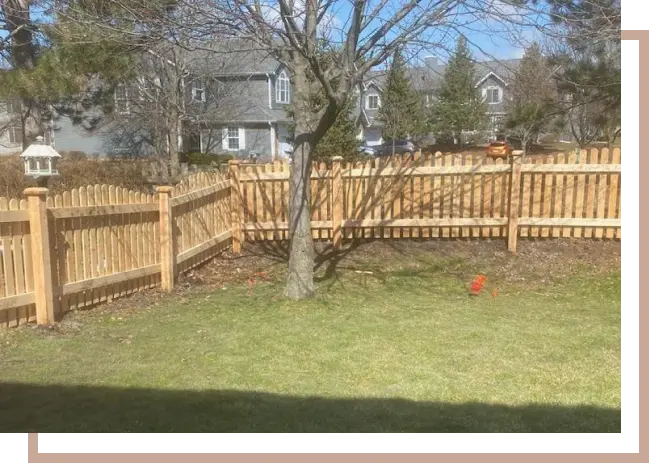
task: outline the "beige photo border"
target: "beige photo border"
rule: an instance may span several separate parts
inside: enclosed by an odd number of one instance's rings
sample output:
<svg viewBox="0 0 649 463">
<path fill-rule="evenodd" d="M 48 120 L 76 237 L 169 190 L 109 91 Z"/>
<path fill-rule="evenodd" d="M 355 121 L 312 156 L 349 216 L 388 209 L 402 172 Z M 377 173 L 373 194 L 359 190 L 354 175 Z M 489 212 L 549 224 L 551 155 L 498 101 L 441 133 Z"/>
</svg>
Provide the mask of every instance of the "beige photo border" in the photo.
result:
<svg viewBox="0 0 649 463">
<path fill-rule="evenodd" d="M 198 463 L 219 461 L 241 463 L 261 461 L 266 462 L 281 462 L 286 463 L 330 461 L 332 457 L 341 463 L 348 461 L 394 462 L 403 460 L 427 462 L 433 460 L 441 461 L 484 460 L 486 456 L 489 460 L 501 462 L 540 461 L 554 460 L 558 457 L 553 454 L 494 454 L 489 456 L 482 454 L 455 455 L 454 454 L 338 454 L 334 456 L 325 454 L 145 454 L 38 454 L 38 433 L 30 433 L 28 437 L 28 463 L 106 463 L 118 461 L 122 463 L 176 463 L 181 458 L 184 463 Z M 639 40 L 640 67 L 640 82 L 649 82 L 649 31 L 623 31 L 621 40 Z M 566 461 L 583 461 L 589 463 L 600 461 L 635 461 L 641 459 L 639 454 L 594 455 L 590 454 L 567 454 L 559 459 Z M 649 117 L 649 86 L 641 85 L 639 89 L 639 127 L 647 126 L 646 122 Z M 649 329 L 644 321 L 645 317 L 640 316 L 640 358 L 644 357 L 643 352 L 642 334 L 649 338 Z M 640 181 L 640 197 L 649 197 L 649 185 Z M 642 275 L 643 249 L 641 241 L 639 245 L 640 259 L 640 278 Z M 642 165 L 649 166 L 649 161 L 645 161 L 639 152 L 640 171 L 643 171 Z M 641 229 L 645 220 L 649 220 L 649 216 L 639 215 Z M 640 384 L 644 376 L 640 370 Z M 643 299 L 643 292 L 640 292 L 640 303 Z M 78 434 L 81 440 L 83 434 Z M 641 209 L 643 203 L 639 202 Z"/>
</svg>

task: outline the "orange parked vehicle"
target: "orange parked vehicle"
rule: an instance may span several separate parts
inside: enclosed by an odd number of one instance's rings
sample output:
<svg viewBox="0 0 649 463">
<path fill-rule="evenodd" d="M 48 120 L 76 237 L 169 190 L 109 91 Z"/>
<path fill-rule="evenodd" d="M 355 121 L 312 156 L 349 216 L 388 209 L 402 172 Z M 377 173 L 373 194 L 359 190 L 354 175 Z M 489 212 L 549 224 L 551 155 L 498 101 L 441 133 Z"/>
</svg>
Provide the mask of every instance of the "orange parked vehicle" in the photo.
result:
<svg viewBox="0 0 649 463">
<path fill-rule="evenodd" d="M 503 157 L 508 158 L 512 154 L 513 148 L 504 135 L 500 136 L 501 135 L 497 136 L 495 141 L 493 141 L 488 145 L 487 150 L 487 156 L 492 157 Z"/>
</svg>

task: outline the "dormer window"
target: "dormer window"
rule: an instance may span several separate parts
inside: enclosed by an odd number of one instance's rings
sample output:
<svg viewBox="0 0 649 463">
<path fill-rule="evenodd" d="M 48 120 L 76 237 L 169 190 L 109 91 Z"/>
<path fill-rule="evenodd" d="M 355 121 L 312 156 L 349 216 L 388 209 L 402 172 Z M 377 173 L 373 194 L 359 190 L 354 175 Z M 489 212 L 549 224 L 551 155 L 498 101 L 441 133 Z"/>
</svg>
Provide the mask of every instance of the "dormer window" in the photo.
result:
<svg viewBox="0 0 649 463">
<path fill-rule="evenodd" d="M 276 101 L 279 103 L 286 104 L 290 103 L 290 81 L 285 71 L 282 71 L 279 75 L 277 79 L 276 88 Z"/>
<path fill-rule="evenodd" d="M 488 87 L 486 90 L 486 99 L 488 104 L 497 104 L 502 102 L 502 89 L 499 87 Z"/>
<path fill-rule="evenodd" d="M 367 96 L 366 101 L 366 109 L 373 110 L 375 110 L 379 108 L 380 103 L 378 94 L 371 94 Z"/>
<path fill-rule="evenodd" d="M 206 94 L 204 82 L 200 79 L 197 79 L 192 82 L 192 100 L 199 102 L 206 102 Z"/>
</svg>

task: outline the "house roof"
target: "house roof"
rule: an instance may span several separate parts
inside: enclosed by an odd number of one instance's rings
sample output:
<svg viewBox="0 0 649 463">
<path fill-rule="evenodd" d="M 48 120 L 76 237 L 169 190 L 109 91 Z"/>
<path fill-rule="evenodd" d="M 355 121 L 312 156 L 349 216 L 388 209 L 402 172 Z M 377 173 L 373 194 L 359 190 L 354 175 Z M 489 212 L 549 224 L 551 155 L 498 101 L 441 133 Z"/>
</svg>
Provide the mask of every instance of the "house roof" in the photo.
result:
<svg viewBox="0 0 649 463">
<path fill-rule="evenodd" d="M 206 42 L 196 49 L 190 52 L 191 60 L 196 67 L 206 69 L 211 75 L 231 76 L 275 73 L 280 68 L 281 64 L 277 58 L 268 50 L 261 47 L 250 39 L 227 39 L 223 40 Z M 446 64 L 428 63 L 426 65 L 409 67 L 408 72 L 412 82 L 418 89 L 437 88 L 443 77 L 446 68 Z M 493 60 L 475 63 L 477 81 L 482 81 L 490 72 L 505 82 L 510 79 L 520 63 L 520 59 L 509 59 L 505 60 Z M 386 70 L 375 70 L 367 73 L 364 79 L 365 86 L 374 83 L 379 89 L 383 87 L 386 79 Z"/>
<path fill-rule="evenodd" d="M 280 62 L 267 50 L 262 49 L 250 41 L 246 40 L 226 40 L 206 43 L 189 52 L 189 61 L 195 70 L 203 70 L 211 75 L 218 76 L 229 76 L 262 75 L 276 72 L 280 66 Z"/>
<path fill-rule="evenodd" d="M 419 91 L 433 90 L 439 87 L 444 76 L 446 65 L 442 64 L 409 67 L 407 71 L 409 77 L 415 88 Z M 477 62 L 475 64 L 477 84 L 485 80 L 491 74 L 495 75 L 498 79 L 504 82 L 511 80 L 520 63 L 519 59 Z M 387 78 L 387 70 L 377 70 L 368 72 L 365 82 L 371 81 L 380 87 L 384 85 Z"/>
</svg>

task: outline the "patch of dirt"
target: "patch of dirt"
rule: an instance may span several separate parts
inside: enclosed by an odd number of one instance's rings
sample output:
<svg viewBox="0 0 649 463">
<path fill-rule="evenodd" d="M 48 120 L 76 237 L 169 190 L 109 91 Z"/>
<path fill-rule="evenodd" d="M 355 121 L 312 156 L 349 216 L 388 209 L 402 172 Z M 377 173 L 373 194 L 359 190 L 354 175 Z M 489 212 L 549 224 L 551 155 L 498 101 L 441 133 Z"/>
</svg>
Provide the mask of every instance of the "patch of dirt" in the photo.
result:
<svg viewBox="0 0 649 463">
<path fill-rule="evenodd" d="M 463 279 L 479 273 L 488 274 L 511 283 L 528 282 L 532 284 L 545 284 L 563 279 L 580 271 L 595 273 L 621 268 L 621 245 L 619 241 L 607 240 L 598 241 L 582 239 L 534 240 L 519 240 L 517 255 L 507 251 L 505 239 L 492 240 L 410 240 L 394 241 L 382 240 L 348 243 L 336 253 L 330 243 L 319 242 L 315 243 L 316 253 L 316 274 L 321 281 L 341 271 L 383 273 L 398 269 L 421 267 L 437 261 L 447 265 L 444 270 Z M 214 287 L 235 283 L 243 284 L 251 278 L 259 279 L 262 272 L 264 279 L 280 280 L 285 277 L 288 254 L 287 243 L 245 243 L 244 249 L 240 255 L 226 254 L 191 273 L 181 280 L 180 286 L 195 287 L 198 282 L 201 286 Z"/>
<path fill-rule="evenodd" d="M 323 259 L 322 265 L 325 270 L 333 264 L 341 269 L 386 271 L 393 267 L 416 267 L 436 261 L 455 264 L 447 267 L 445 271 L 463 278 L 471 277 L 478 273 L 488 274 L 511 283 L 529 282 L 539 284 L 545 284 L 563 279 L 581 270 L 586 270 L 591 273 L 621 268 L 621 246 L 619 241 L 595 241 L 580 239 L 561 239 L 559 240 L 520 240 L 517 254 L 513 254 L 508 251 L 504 240 L 481 240 L 373 241 L 347 247 L 336 257 Z M 320 256 L 326 256 L 330 249 L 320 248 Z M 337 269 L 330 269 L 330 274 Z"/>
</svg>

